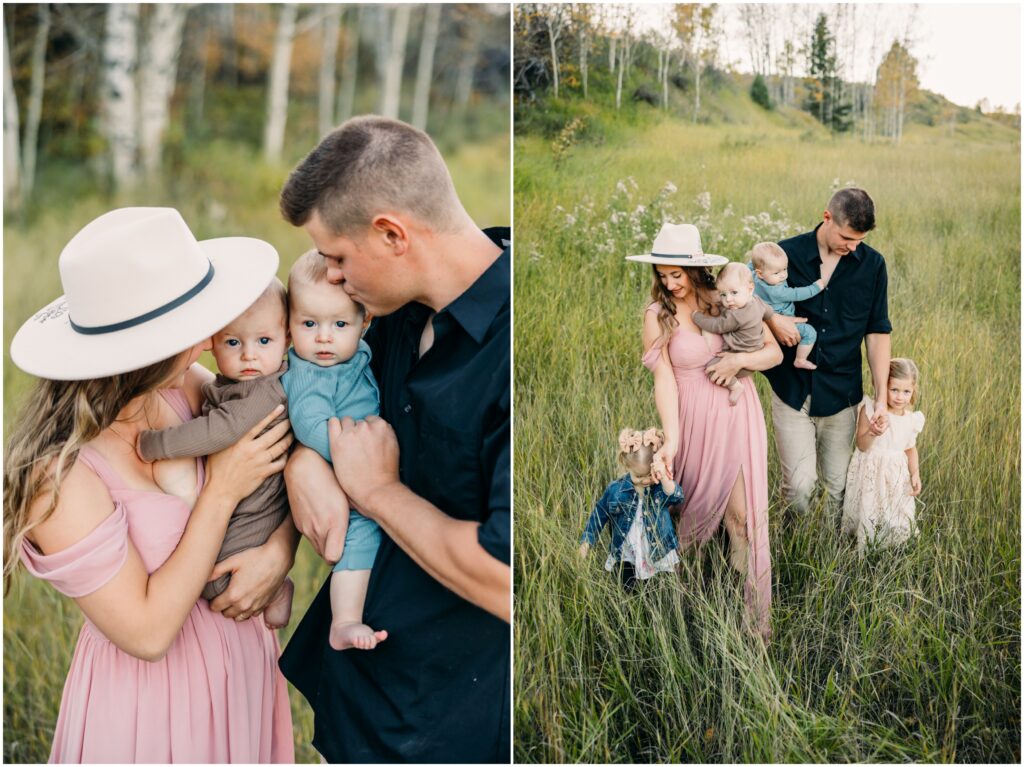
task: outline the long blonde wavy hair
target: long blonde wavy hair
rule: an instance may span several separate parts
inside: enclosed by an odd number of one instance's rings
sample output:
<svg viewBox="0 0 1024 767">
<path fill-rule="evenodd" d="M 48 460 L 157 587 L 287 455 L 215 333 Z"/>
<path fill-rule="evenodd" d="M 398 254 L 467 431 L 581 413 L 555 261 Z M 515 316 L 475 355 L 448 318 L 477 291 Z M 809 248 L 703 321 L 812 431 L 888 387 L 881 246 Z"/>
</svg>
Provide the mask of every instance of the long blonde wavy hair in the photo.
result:
<svg viewBox="0 0 1024 767">
<path fill-rule="evenodd" d="M 675 316 L 675 305 L 671 294 L 662 283 L 657 270 L 657 264 L 652 264 L 653 282 L 651 292 L 651 299 L 659 305 L 657 317 L 661 333 L 654 345 L 659 347 L 665 344 L 679 324 Z M 709 267 L 680 267 L 696 291 L 698 305 L 703 312 L 709 312 L 714 308 L 708 296 L 715 291 L 715 281 Z"/>
<path fill-rule="evenodd" d="M 40 379 L 22 408 L 4 452 L 3 530 L 4 536 L 3 563 L 4 593 L 8 592 L 12 576 L 20 560 L 18 554 L 25 536 L 50 516 L 58 504 L 61 484 L 76 461 L 80 448 L 108 428 L 132 399 L 153 392 L 162 385 L 166 385 L 187 351 L 168 359 L 135 371 L 104 378 L 79 381 L 59 381 Z M 30 507 L 42 492 L 52 492 L 49 506 L 36 520 L 30 520 Z"/>
</svg>

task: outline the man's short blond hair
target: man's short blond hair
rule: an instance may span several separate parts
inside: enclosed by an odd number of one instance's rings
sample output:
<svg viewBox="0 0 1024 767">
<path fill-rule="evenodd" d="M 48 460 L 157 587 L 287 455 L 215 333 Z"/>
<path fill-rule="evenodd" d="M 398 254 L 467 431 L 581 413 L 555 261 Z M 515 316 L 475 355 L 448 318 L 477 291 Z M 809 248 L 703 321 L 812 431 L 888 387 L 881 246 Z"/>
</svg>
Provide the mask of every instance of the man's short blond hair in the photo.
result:
<svg viewBox="0 0 1024 767">
<path fill-rule="evenodd" d="M 295 226 L 304 226 L 315 212 L 335 235 L 363 232 L 376 216 L 384 212 L 406 212 L 437 232 L 457 231 L 464 213 L 447 167 L 436 146 L 425 132 L 398 120 L 371 115 L 351 118 L 326 136 L 291 173 L 280 194 L 280 209 L 285 219 Z"/>
<path fill-rule="evenodd" d="M 753 246 L 747 255 L 747 259 L 754 265 L 755 269 L 761 270 L 765 268 L 769 259 L 778 258 L 784 259 L 788 262 L 788 257 L 784 250 L 775 242 L 762 242 Z"/>
<path fill-rule="evenodd" d="M 753 279 L 749 269 L 745 265 L 738 262 L 730 262 L 722 267 L 716 277 L 716 284 L 731 276 L 737 276 L 743 284 L 752 283 Z"/>
</svg>

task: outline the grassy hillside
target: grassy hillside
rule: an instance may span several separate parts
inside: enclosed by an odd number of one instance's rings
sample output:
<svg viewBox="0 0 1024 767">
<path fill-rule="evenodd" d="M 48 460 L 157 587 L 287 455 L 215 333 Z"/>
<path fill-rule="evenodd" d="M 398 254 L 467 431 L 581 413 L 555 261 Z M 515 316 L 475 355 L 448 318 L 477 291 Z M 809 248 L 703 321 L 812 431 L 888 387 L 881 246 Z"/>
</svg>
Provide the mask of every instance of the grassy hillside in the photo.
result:
<svg viewBox="0 0 1024 767">
<path fill-rule="evenodd" d="M 711 124 L 696 124 L 642 105 L 615 111 L 572 99 L 521 106 L 515 149 L 515 757 L 522 762 L 1019 761 L 1020 725 L 1020 296 L 1020 133 L 984 119 L 947 129 L 910 124 L 901 147 L 832 136 L 799 111 L 762 112 L 736 89 L 707 97 Z M 640 429 L 657 423 L 649 373 L 639 364 L 641 313 L 649 298 L 650 270 L 622 259 L 648 247 L 663 220 L 698 223 L 707 250 L 738 260 L 753 243 L 808 231 L 818 221 L 832 189 L 849 183 L 867 188 L 877 203 L 878 227 L 867 240 L 887 257 L 894 354 L 912 357 L 923 371 L 921 408 L 928 420 L 919 443 L 924 489 L 918 509 L 921 534 L 904 552 L 879 552 L 862 560 L 820 505 L 801 518 L 780 500 L 777 456 L 769 439 L 770 530 L 773 565 L 773 640 L 767 649 L 741 631 L 742 587 L 715 543 L 703 556 L 687 556 L 681 577 L 659 576 L 628 600 L 602 566 L 605 538 L 586 562 L 575 551 L 589 509 L 614 476 L 615 434 L 627 424 Z M 555 167 L 552 139 L 576 113 L 588 118 Z M 758 376 L 758 389 L 768 412 L 766 382 Z"/>
</svg>

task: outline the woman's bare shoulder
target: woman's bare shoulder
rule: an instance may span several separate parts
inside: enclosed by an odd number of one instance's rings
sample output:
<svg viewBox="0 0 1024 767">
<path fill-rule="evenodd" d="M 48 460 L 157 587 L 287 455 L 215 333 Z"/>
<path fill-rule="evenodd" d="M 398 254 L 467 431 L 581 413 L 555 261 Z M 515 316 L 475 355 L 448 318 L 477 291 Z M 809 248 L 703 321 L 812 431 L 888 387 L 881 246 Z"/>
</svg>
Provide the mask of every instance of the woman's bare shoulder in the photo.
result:
<svg viewBox="0 0 1024 767">
<path fill-rule="evenodd" d="M 198 363 L 194 363 L 185 374 L 183 389 L 193 414 L 197 415 L 201 413 L 203 400 L 202 387 L 205 383 L 215 380 L 214 374 Z"/>
<path fill-rule="evenodd" d="M 76 460 L 62 481 L 56 506 L 52 514 L 32 530 L 29 539 L 46 555 L 64 550 L 85 537 L 114 511 L 114 505 L 108 489 L 100 477 L 83 460 Z M 38 493 L 29 508 L 29 521 L 34 522 L 42 518 L 50 507 L 53 497 L 52 483 L 47 482 L 42 491 Z M 55 458 L 45 470 L 48 476 L 52 476 L 56 462 Z"/>
</svg>

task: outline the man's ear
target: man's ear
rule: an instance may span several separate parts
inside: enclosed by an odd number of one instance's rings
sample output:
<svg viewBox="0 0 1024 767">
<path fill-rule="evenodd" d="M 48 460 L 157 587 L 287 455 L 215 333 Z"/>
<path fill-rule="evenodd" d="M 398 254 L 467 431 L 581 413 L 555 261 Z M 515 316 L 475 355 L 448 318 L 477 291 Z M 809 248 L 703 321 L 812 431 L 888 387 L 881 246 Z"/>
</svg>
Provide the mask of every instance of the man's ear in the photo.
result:
<svg viewBox="0 0 1024 767">
<path fill-rule="evenodd" d="M 371 236 L 379 237 L 396 255 L 404 255 L 409 249 L 409 230 L 398 216 L 392 213 L 383 213 L 375 216 L 370 223 Z"/>
</svg>

